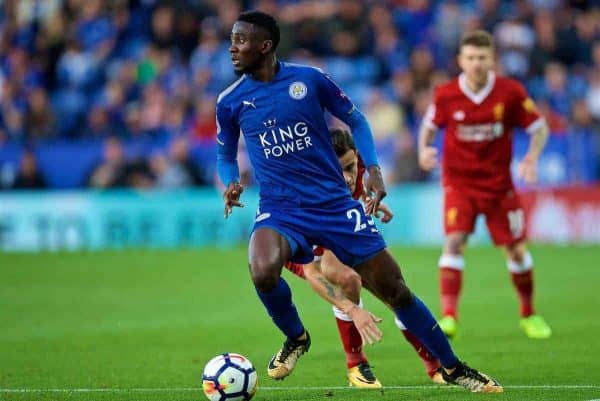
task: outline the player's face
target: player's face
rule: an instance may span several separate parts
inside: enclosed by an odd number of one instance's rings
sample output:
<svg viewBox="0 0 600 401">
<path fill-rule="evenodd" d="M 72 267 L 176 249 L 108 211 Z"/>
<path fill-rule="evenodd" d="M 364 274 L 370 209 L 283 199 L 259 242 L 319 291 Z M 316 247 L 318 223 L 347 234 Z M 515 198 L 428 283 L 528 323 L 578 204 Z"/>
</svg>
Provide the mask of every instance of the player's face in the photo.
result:
<svg viewBox="0 0 600 401">
<path fill-rule="evenodd" d="M 356 186 L 356 182 L 358 173 L 358 158 L 355 150 L 348 150 L 345 154 L 338 158 L 342 169 L 345 181 L 347 185 L 351 192 L 354 192 Z"/>
<path fill-rule="evenodd" d="M 246 73 L 251 73 L 260 67 L 266 54 L 265 49 L 269 44 L 270 40 L 264 40 L 263 36 L 255 26 L 247 22 L 239 21 L 233 25 L 231 36 L 231 45 L 229 49 L 230 54 L 235 73 L 239 75 Z"/>
<path fill-rule="evenodd" d="M 483 86 L 487 81 L 488 72 L 493 68 L 494 58 L 491 47 L 478 47 L 471 45 L 465 45 L 460 49 L 460 53 L 458 57 L 458 62 L 460 67 L 465 74 L 468 80 L 476 84 Z"/>
</svg>

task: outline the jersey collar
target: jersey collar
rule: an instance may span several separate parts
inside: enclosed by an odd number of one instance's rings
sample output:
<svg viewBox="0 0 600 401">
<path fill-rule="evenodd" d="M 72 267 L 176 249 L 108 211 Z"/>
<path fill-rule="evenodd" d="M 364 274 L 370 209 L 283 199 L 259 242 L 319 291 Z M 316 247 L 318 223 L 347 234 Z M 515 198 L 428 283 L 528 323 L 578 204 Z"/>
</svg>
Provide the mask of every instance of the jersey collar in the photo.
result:
<svg viewBox="0 0 600 401">
<path fill-rule="evenodd" d="M 271 81 L 265 82 L 258 81 L 252 78 L 253 77 L 249 74 L 244 74 L 247 78 L 253 82 L 260 84 L 269 84 L 277 80 L 282 76 L 282 72 L 284 68 L 285 63 L 277 59 L 278 70 L 275 74 L 275 75 Z"/>
<path fill-rule="evenodd" d="M 483 102 L 493 89 L 495 82 L 496 77 L 494 71 L 489 71 L 486 85 L 477 93 L 473 92 L 468 86 L 466 81 L 466 77 L 464 73 L 460 73 L 458 80 L 459 87 L 462 92 L 466 96 L 474 103 L 479 105 Z"/>
</svg>

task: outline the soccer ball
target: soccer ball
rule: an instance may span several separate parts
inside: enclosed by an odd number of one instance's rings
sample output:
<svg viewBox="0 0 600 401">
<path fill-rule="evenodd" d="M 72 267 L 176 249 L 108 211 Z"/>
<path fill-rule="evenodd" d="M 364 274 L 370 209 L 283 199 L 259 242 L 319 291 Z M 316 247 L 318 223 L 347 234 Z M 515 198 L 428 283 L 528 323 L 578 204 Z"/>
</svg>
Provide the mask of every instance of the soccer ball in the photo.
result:
<svg viewBox="0 0 600 401">
<path fill-rule="evenodd" d="M 215 357 L 208 362 L 204 369 L 202 380 L 203 380 L 203 391 L 210 401 L 249 401 L 254 395 L 257 388 L 257 374 L 255 369 L 250 361 L 242 355 L 234 353 L 225 353 Z"/>
</svg>

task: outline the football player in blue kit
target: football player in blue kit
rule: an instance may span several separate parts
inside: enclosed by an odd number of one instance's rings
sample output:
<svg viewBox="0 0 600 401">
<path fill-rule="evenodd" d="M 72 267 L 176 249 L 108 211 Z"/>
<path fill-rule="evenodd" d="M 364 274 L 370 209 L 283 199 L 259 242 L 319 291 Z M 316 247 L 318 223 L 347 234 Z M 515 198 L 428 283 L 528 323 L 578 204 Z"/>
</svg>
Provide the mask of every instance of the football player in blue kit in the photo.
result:
<svg viewBox="0 0 600 401">
<path fill-rule="evenodd" d="M 259 208 L 249 243 L 249 262 L 251 277 L 258 295 L 275 324 L 286 337 L 286 341 L 269 363 L 268 374 L 275 379 L 283 379 L 293 370 L 299 357 L 310 349 L 310 337 L 303 325 L 293 303 L 290 288 L 280 275 L 286 261 L 305 264 L 313 261 L 313 245 L 323 246 L 333 252 L 341 262 L 354 268 L 361 277 L 364 287 L 393 309 L 396 315 L 427 347 L 441 361 L 445 382 L 460 385 L 474 392 L 502 392 L 503 388 L 496 380 L 466 365 L 458 359 L 428 308 L 406 285 L 399 267 L 370 216 L 378 210 L 379 203 L 386 194 L 370 128 L 364 116 L 336 84 L 320 69 L 278 61 L 275 53 L 280 37 L 279 27 L 273 16 L 257 11 L 241 13 L 232 28 L 230 52 L 234 70 L 241 77 L 218 96 L 217 103 L 217 168 L 220 179 L 226 187 L 224 197 L 226 218 L 234 208 L 243 206 L 240 200 L 243 188 L 239 183 L 237 156 L 239 136 L 243 134 L 260 193 Z M 366 190 L 371 199 L 365 210 L 350 194 L 334 151 L 324 113 L 325 109 L 346 123 L 353 133 L 355 144 L 367 168 Z"/>
</svg>

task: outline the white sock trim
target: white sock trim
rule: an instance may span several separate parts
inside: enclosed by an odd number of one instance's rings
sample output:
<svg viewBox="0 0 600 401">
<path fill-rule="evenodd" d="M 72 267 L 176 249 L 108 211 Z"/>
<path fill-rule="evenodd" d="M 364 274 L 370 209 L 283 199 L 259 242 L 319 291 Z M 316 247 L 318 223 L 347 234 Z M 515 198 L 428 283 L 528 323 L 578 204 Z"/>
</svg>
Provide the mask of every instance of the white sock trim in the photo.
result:
<svg viewBox="0 0 600 401">
<path fill-rule="evenodd" d="M 345 313 L 341 310 L 335 306 L 332 307 L 335 317 L 343 321 L 352 322 L 353 320 Z M 358 306 L 362 308 L 363 306 L 362 297 L 361 299 L 360 297 Z"/>
<path fill-rule="evenodd" d="M 437 265 L 441 268 L 449 268 L 457 270 L 463 270 L 465 266 L 464 259 L 462 255 L 442 254 Z"/>
<path fill-rule="evenodd" d="M 532 256 L 530 252 L 526 252 L 523 257 L 523 261 L 520 263 L 510 259 L 507 259 L 507 266 L 508 270 L 512 273 L 523 273 L 531 270 L 533 266 L 533 260 Z"/>
<path fill-rule="evenodd" d="M 406 326 L 405 326 L 401 320 L 396 317 L 395 318 L 395 323 L 397 327 L 401 330 L 407 330 Z"/>
</svg>

